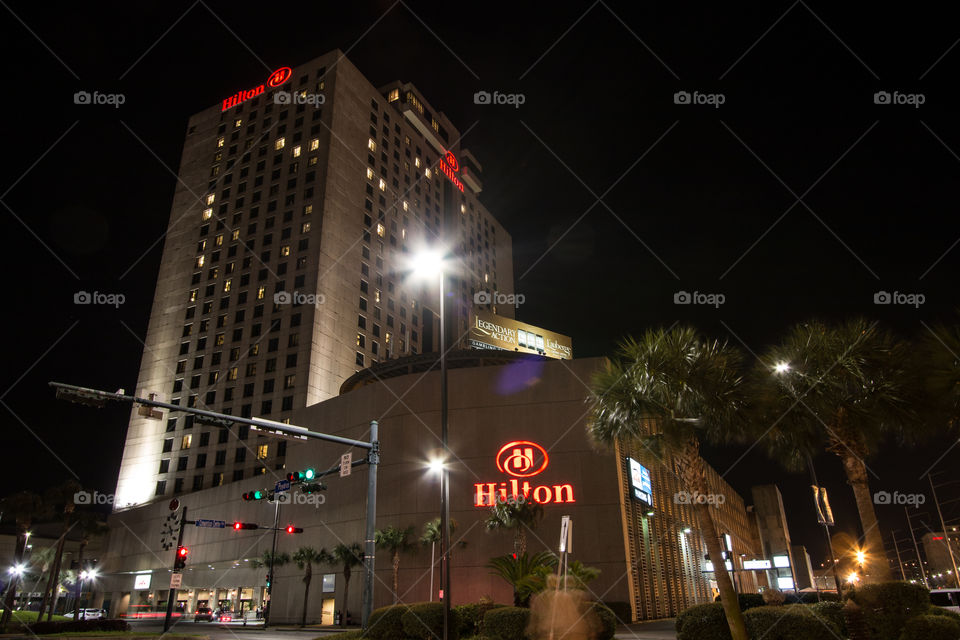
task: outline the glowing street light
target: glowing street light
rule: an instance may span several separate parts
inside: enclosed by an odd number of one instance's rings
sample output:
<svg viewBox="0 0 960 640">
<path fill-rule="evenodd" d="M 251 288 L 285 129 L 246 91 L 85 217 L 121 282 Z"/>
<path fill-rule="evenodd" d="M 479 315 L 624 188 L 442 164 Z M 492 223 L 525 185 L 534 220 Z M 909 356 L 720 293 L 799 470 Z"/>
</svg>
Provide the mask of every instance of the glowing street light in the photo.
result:
<svg viewBox="0 0 960 640">
<path fill-rule="evenodd" d="M 862 549 L 858 549 L 855 553 L 858 565 L 862 568 L 863 565 L 866 559 L 866 554 Z"/>
<path fill-rule="evenodd" d="M 25 573 L 25 565 L 21 564 L 17 564 L 12 566 L 8 569 L 8 572 L 13 575 L 20 577 Z"/>
<path fill-rule="evenodd" d="M 780 362 L 775 364 L 774 368 L 774 372 L 778 374 L 782 374 L 788 372 L 791 368 L 788 362 Z"/>
<path fill-rule="evenodd" d="M 445 468 L 445 464 L 443 460 L 438 458 L 433 458 L 428 463 L 428 469 L 431 473 L 438 474 L 442 472 Z"/>
<path fill-rule="evenodd" d="M 853 584 L 857 583 L 860 579 L 860 578 L 857 573 L 853 572 L 847 576 L 847 581 L 848 583 Z"/>
</svg>

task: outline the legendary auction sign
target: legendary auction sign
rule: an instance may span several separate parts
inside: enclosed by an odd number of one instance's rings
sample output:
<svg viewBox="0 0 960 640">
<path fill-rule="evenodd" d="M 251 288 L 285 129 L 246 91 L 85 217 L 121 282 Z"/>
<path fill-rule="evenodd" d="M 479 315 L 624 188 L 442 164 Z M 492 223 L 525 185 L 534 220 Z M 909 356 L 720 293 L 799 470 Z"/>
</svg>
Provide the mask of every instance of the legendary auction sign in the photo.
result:
<svg viewBox="0 0 960 640">
<path fill-rule="evenodd" d="M 479 309 L 474 309 L 470 329 L 469 338 L 474 348 L 489 348 L 543 355 L 551 358 L 562 359 L 572 359 L 572 341 L 570 337 L 526 324 Z"/>
<path fill-rule="evenodd" d="M 541 484 L 533 485 L 528 479 L 540 474 L 549 466 L 549 457 L 545 449 L 536 442 L 519 440 L 506 443 L 498 451 L 496 457 L 496 466 L 500 472 L 514 477 L 497 482 L 475 483 L 475 496 L 474 503 L 476 507 L 491 507 L 498 501 L 504 502 L 514 500 L 531 500 L 540 504 L 571 503 L 575 502 L 573 486 L 569 483 L 557 484 Z"/>
</svg>

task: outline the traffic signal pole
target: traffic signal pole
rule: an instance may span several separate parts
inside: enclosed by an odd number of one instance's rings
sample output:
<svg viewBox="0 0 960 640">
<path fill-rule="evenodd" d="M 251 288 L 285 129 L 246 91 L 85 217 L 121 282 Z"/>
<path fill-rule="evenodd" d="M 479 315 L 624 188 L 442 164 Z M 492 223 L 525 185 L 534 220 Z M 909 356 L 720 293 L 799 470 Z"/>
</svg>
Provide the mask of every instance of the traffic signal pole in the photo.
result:
<svg viewBox="0 0 960 640">
<path fill-rule="evenodd" d="M 362 600 L 362 628 L 366 631 L 373 606 L 374 576 L 375 548 L 375 531 L 377 476 L 379 461 L 378 422 L 374 420 L 370 424 L 370 436 L 373 447 L 368 454 L 369 471 L 368 476 L 367 504 L 364 561 L 365 577 Z M 345 602 L 345 612 L 347 607 Z"/>
<path fill-rule="evenodd" d="M 275 500 L 275 514 L 274 527 L 269 567 L 268 577 L 267 594 L 268 598 L 264 614 L 264 627 L 268 626 L 272 605 L 272 589 L 274 581 L 274 563 L 276 554 L 277 538 L 277 532 L 279 525 L 279 512 L 280 504 L 278 500 Z"/>
<path fill-rule="evenodd" d="M 175 555 L 174 572 L 177 572 L 178 555 L 183 543 L 185 525 L 187 524 L 187 508 L 185 505 L 182 512 Z M 177 589 L 170 587 L 169 590 L 168 599 L 163 632 L 165 633 L 169 631 L 175 599 Z"/>
</svg>

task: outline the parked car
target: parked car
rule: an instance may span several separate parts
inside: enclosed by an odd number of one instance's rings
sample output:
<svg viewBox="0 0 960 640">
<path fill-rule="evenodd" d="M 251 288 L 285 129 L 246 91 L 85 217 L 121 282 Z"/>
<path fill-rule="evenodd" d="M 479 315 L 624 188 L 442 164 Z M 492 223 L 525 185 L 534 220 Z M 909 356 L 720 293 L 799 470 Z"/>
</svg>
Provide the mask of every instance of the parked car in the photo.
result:
<svg viewBox="0 0 960 640">
<path fill-rule="evenodd" d="M 935 606 L 940 607 L 960 614 L 960 589 L 954 588 L 947 589 L 937 589 L 931 590 L 930 595 L 931 603 Z"/>
<path fill-rule="evenodd" d="M 198 622 L 202 620 L 207 621 L 213 621 L 214 615 L 212 609 L 208 607 L 198 607 L 195 612 L 194 618 L 194 622 Z"/>
<path fill-rule="evenodd" d="M 233 617 L 233 613 L 230 611 L 225 611 L 218 608 L 213 611 L 212 616 L 212 621 L 217 622 L 228 622 L 232 621 Z"/>
<path fill-rule="evenodd" d="M 104 619 L 108 617 L 108 613 L 106 609 L 98 608 L 86 608 L 84 609 L 80 609 L 77 619 L 84 619 L 89 620 L 100 619 Z M 65 617 L 72 619 L 74 617 L 73 612 L 65 613 Z"/>
</svg>

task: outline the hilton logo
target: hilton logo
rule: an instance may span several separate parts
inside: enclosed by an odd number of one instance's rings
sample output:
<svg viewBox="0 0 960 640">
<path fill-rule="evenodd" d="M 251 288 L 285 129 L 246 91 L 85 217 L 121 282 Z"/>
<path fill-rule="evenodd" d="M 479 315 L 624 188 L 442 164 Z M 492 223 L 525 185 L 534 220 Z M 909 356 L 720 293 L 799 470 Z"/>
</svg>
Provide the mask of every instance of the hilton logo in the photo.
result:
<svg viewBox="0 0 960 640">
<path fill-rule="evenodd" d="M 222 111 L 225 111 L 249 99 L 264 93 L 266 86 L 273 88 L 283 85 L 289 79 L 292 74 L 292 69 L 288 67 L 283 67 L 273 72 L 269 77 L 266 83 L 252 89 L 239 91 L 234 95 L 223 100 L 222 105 Z"/>
<path fill-rule="evenodd" d="M 575 502 L 573 487 L 569 484 L 542 485 L 532 486 L 529 481 L 523 479 L 539 475 L 549 466 L 549 457 L 545 449 L 537 443 L 529 441 L 513 441 L 502 446 L 496 454 L 496 466 L 500 472 L 514 477 L 501 482 L 475 483 L 475 507 L 491 507 L 499 500 L 503 502 L 531 499 L 539 504 L 568 503 Z"/>
<path fill-rule="evenodd" d="M 459 164 L 455 156 L 451 151 L 447 151 L 444 158 L 439 159 L 439 168 L 450 181 L 462 192 L 464 191 L 464 187 L 462 183 L 455 174 L 459 171 Z"/>
</svg>

